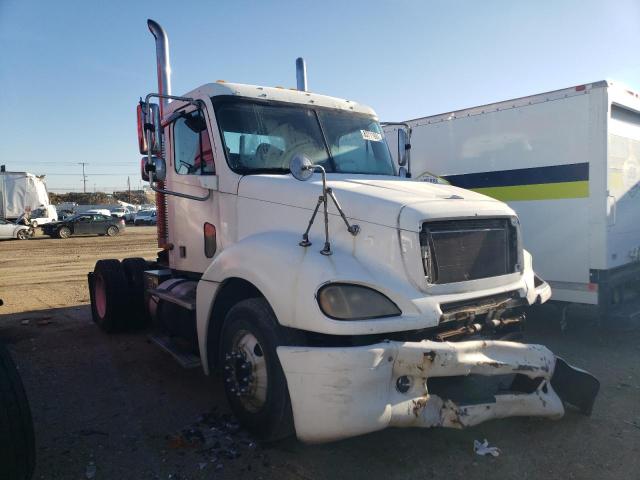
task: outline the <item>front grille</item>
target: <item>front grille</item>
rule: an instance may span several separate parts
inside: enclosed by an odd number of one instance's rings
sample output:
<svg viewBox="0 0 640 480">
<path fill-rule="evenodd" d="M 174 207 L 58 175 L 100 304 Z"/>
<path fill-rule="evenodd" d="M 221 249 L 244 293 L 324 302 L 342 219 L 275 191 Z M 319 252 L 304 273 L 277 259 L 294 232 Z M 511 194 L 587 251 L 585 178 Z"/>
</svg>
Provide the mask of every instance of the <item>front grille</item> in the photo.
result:
<svg viewBox="0 0 640 480">
<path fill-rule="evenodd" d="M 511 222 L 511 218 L 500 218 L 496 219 L 478 219 L 425 222 L 422 226 L 420 237 L 424 269 L 428 284 L 442 284 L 486 278 L 512 273 L 517 270 L 518 256 L 517 229 Z"/>
</svg>

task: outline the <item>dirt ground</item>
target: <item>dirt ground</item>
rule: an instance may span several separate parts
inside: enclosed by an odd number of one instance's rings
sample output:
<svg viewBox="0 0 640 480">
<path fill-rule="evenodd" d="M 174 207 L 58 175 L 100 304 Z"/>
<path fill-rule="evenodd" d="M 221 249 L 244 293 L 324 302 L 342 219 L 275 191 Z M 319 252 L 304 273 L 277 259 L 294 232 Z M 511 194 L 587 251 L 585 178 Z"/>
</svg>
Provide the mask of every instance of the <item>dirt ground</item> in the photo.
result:
<svg viewBox="0 0 640 480">
<path fill-rule="evenodd" d="M 486 479 L 640 479 L 640 329 L 614 333 L 605 328 L 587 327 L 583 313 L 573 313 L 572 330 L 559 333 L 557 311 L 551 307 L 538 311 L 529 322 L 527 341 L 544 344 L 570 362 L 593 372 L 603 385 L 591 418 L 571 411 L 560 421 L 524 418 L 493 421 L 464 431 L 439 429 L 392 429 L 331 444 L 307 446 L 293 439 L 273 445 L 258 445 L 230 418 L 218 377 L 206 378 L 200 369 L 182 370 L 171 357 L 150 343 L 146 333 L 107 336 L 97 329 L 90 317 L 86 276 L 97 258 L 154 257 L 154 227 L 131 227 L 119 238 L 94 237 L 0 242 L 0 296 L 6 303 L 0 310 L 0 338 L 7 342 L 20 369 L 34 417 L 37 452 L 36 479 L 229 479 L 236 478 L 259 479 L 440 479 L 463 478 Z M 499 457 L 480 457 L 473 453 L 473 441 L 485 439 L 502 450 Z"/>
</svg>

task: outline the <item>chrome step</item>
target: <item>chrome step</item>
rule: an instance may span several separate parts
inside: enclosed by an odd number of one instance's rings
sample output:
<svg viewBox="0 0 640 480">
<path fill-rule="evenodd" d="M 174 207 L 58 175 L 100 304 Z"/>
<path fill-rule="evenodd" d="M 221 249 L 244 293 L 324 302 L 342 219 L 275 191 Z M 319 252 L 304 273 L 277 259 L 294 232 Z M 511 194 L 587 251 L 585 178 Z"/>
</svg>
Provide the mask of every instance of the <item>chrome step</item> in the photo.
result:
<svg viewBox="0 0 640 480">
<path fill-rule="evenodd" d="M 150 335 L 149 339 L 154 343 L 173 356 L 178 363 L 185 369 L 197 368 L 201 366 L 201 360 L 199 356 L 183 349 L 178 346 L 170 337 Z"/>
</svg>

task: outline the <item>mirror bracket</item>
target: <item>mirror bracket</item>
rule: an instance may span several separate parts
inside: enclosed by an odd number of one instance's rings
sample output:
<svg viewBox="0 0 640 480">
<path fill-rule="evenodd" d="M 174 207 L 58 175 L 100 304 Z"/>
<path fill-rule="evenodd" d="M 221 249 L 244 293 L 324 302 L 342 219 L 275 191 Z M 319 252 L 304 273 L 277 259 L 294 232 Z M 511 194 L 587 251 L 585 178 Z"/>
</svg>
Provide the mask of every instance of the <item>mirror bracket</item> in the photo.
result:
<svg viewBox="0 0 640 480">
<path fill-rule="evenodd" d="M 356 224 L 350 224 L 333 191 L 326 183 L 326 171 L 321 165 L 313 164 L 309 158 L 304 155 L 296 155 L 291 159 L 290 166 L 291 175 L 298 180 L 303 181 L 309 180 L 316 169 L 319 170 L 322 176 L 322 193 L 319 197 L 306 229 L 299 244 L 300 246 L 305 247 L 312 245 L 309 239 L 309 232 L 314 222 L 321 205 L 323 206 L 324 226 L 325 239 L 324 246 L 320 253 L 327 256 L 332 254 L 329 236 L 328 200 L 331 199 L 345 224 L 349 233 L 353 236 L 357 236 L 360 231 L 360 226 Z"/>
</svg>

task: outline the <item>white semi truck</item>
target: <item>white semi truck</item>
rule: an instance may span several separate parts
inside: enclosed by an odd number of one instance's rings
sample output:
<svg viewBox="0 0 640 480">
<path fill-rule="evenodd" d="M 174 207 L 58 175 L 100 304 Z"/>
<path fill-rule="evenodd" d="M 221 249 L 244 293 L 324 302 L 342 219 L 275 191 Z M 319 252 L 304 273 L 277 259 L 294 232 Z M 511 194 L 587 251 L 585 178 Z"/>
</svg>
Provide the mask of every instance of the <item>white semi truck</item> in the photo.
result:
<svg viewBox="0 0 640 480">
<path fill-rule="evenodd" d="M 536 260 L 536 270 L 552 287 L 554 301 L 598 305 L 602 317 L 611 320 L 624 318 L 636 311 L 634 299 L 640 287 L 640 128 L 640 95 L 613 82 L 602 81 L 559 90 L 387 125 L 385 131 L 396 160 L 398 139 L 411 134 L 410 174 L 414 179 L 432 181 L 438 176 L 451 184 L 478 192 L 506 202 L 516 211 L 522 223 L 524 243 Z"/>
<path fill-rule="evenodd" d="M 3 169 L 0 173 L 0 218 L 8 220 L 16 220 L 27 211 L 31 211 L 31 222 L 34 227 L 57 220 L 57 213 L 54 207 L 50 205 L 47 189 L 42 177 L 26 172 L 8 172 Z"/>
<path fill-rule="evenodd" d="M 374 111 L 364 105 L 307 91 L 305 66 L 298 60 L 298 90 L 218 82 L 204 85 L 181 96 L 171 95 L 168 41 L 162 27 L 149 19 L 148 26 L 156 39 L 159 93 L 149 94 L 138 108 L 142 175 L 157 193 L 159 258 L 154 263 L 138 258 L 99 261 L 88 276 L 93 320 L 107 333 L 137 327 L 149 320 L 164 335 L 159 343 L 183 360 L 193 352 L 206 374 L 220 368 L 229 405 L 243 425 L 265 440 L 295 435 L 304 442 L 330 441 L 395 426 L 462 428 L 495 418 L 523 415 L 561 418 L 566 402 L 589 414 L 598 390 L 598 380 L 561 360 L 543 346 L 515 343 L 528 305 L 549 299 L 550 287 L 534 274 L 531 255 L 522 248 L 519 219 L 510 207 L 489 197 L 455 187 L 414 182 L 399 177 Z M 480 382 L 483 390 L 459 388 L 467 381 Z"/>
</svg>

